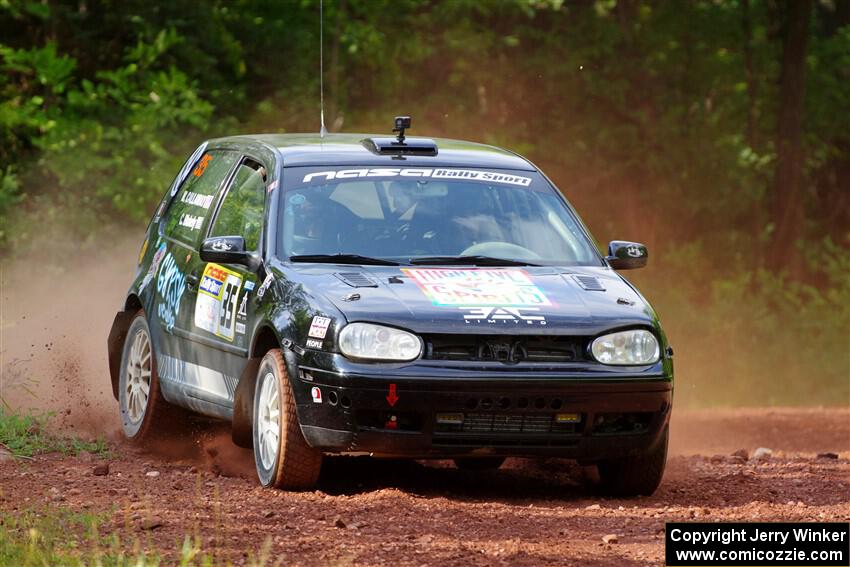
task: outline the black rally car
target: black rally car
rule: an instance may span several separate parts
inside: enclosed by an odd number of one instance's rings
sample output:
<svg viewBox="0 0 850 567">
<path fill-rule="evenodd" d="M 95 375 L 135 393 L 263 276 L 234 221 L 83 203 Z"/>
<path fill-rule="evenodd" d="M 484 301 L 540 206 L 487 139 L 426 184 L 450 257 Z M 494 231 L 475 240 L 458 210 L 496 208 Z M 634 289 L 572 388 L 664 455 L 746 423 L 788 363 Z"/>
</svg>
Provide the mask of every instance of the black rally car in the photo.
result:
<svg viewBox="0 0 850 567">
<path fill-rule="evenodd" d="M 512 152 L 468 142 L 404 137 L 405 120 L 398 138 L 361 135 L 268 135 L 231 137 L 204 142 L 190 157 L 157 208 L 140 253 L 137 272 L 108 339 L 111 380 L 126 437 L 143 442 L 176 426 L 180 408 L 232 421 L 234 442 L 253 449 L 261 484 L 302 490 L 316 483 L 324 454 L 371 454 L 377 456 L 454 459 L 460 468 L 497 468 L 507 456 L 559 456 L 597 465 L 602 486 L 617 494 L 649 494 L 659 485 L 665 464 L 673 378 L 672 353 L 653 309 L 633 286 L 614 270 L 643 267 L 648 255 L 642 244 L 614 241 L 604 258 L 564 197 L 534 165 Z"/>
</svg>

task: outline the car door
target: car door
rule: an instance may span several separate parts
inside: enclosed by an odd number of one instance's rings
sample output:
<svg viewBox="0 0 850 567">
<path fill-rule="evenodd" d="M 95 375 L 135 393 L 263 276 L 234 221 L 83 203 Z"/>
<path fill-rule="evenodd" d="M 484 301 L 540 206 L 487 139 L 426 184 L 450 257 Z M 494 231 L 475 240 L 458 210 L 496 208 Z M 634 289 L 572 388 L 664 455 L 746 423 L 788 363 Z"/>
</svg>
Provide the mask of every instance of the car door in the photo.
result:
<svg viewBox="0 0 850 567">
<path fill-rule="evenodd" d="M 253 314 L 257 274 L 240 265 L 204 262 L 196 252 L 190 261 L 188 278 L 194 283 L 182 298 L 181 315 L 185 324 L 189 348 L 181 358 L 187 362 L 184 388 L 190 407 L 208 414 L 230 418 L 236 385 L 247 361 L 249 329 L 248 322 Z M 247 250 L 259 252 L 261 246 L 266 192 L 266 169 L 257 159 L 242 157 L 228 181 L 206 233 L 206 237 L 225 236 L 240 236 L 244 238 Z"/>
<path fill-rule="evenodd" d="M 154 283 L 152 319 L 156 322 L 152 331 L 159 334 L 157 358 L 157 368 L 162 392 L 166 399 L 173 403 L 215 415 L 221 414 L 216 408 L 199 407 L 192 393 L 199 389 L 205 373 L 199 366 L 199 359 L 191 341 L 192 319 L 191 306 L 187 307 L 187 297 L 196 295 L 198 282 L 197 272 L 198 251 L 226 182 L 231 177 L 241 155 L 237 152 L 223 150 L 209 150 L 202 154 L 177 190 L 160 222 L 156 256 L 158 264 Z"/>
</svg>

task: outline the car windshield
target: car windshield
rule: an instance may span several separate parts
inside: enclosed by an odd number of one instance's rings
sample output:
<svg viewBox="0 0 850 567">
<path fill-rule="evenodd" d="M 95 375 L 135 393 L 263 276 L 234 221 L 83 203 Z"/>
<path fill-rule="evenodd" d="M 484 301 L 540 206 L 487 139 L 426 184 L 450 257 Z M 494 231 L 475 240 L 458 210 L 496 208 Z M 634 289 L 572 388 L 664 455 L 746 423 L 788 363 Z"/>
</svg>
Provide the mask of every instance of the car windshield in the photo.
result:
<svg viewBox="0 0 850 567">
<path fill-rule="evenodd" d="M 318 168 L 292 167 L 284 170 L 284 189 L 281 193 L 279 254 L 285 260 L 314 262 L 447 264 L 497 265 L 501 262 L 532 265 L 601 265 L 601 261 L 585 232 L 561 198 L 540 174 L 531 171 L 457 169 L 453 168 Z"/>
</svg>

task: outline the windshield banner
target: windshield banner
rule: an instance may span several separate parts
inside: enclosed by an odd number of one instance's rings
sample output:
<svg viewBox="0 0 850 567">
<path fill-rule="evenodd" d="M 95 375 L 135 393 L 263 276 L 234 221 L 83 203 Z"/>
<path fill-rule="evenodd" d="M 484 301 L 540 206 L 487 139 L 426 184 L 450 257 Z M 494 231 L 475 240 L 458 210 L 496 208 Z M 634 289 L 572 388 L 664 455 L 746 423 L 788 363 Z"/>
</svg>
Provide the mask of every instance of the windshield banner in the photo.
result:
<svg viewBox="0 0 850 567">
<path fill-rule="evenodd" d="M 478 181 L 523 186 L 531 186 L 532 178 L 494 171 L 488 171 L 446 168 L 371 168 L 369 169 L 349 169 L 325 171 L 310 173 L 305 175 L 302 182 L 307 183 L 318 181 L 324 182 L 337 179 L 376 178 L 381 177 L 385 178 L 398 177 L 444 179 Z"/>
</svg>

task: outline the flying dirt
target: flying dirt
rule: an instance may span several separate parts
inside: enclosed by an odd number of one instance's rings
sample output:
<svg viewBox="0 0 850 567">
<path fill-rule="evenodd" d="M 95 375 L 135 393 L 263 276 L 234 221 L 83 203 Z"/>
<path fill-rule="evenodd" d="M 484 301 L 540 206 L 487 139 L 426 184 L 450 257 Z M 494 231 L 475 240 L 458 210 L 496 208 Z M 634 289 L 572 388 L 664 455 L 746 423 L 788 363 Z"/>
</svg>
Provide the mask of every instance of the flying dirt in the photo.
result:
<svg viewBox="0 0 850 567">
<path fill-rule="evenodd" d="M 193 420 L 191 431 L 145 451 L 121 442 L 117 405 L 110 391 L 104 341 L 113 315 L 132 272 L 136 239 L 115 246 L 115 252 L 80 261 L 73 267 L 33 279 L 25 271 L 6 266 L 2 276 L 2 399 L 15 411 L 52 411 L 55 434 L 107 438 L 113 454 L 107 459 L 85 453 L 77 456 L 40 455 L 31 460 L 0 461 L 0 511 L 6 515 L 59 507 L 102 514 L 107 520 L 97 528 L 101 534 L 116 534 L 129 548 L 135 540 L 159 551 L 166 563 L 175 562 L 185 535 L 197 535 L 202 548 L 219 560 L 241 564 L 263 552 L 287 565 L 467 565 L 658 564 L 663 561 L 664 525 L 666 521 L 850 521 L 850 411 L 845 408 L 783 408 L 674 411 L 669 466 L 660 488 L 653 496 L 633 499 L 600 498 L 592 473 L 568 461 L 511 459 L 498 471 L 478 472 L 458 470 L 448 461 L 420 462 L 341 457 L 327 460 L 316 491 L 298 493 L 264 489 L 257 485 L 251 451 L 233 446 L 227 426 L 213 421 Z M 70 540 L 85 534 L 68 533 Z"/>
</svg>

